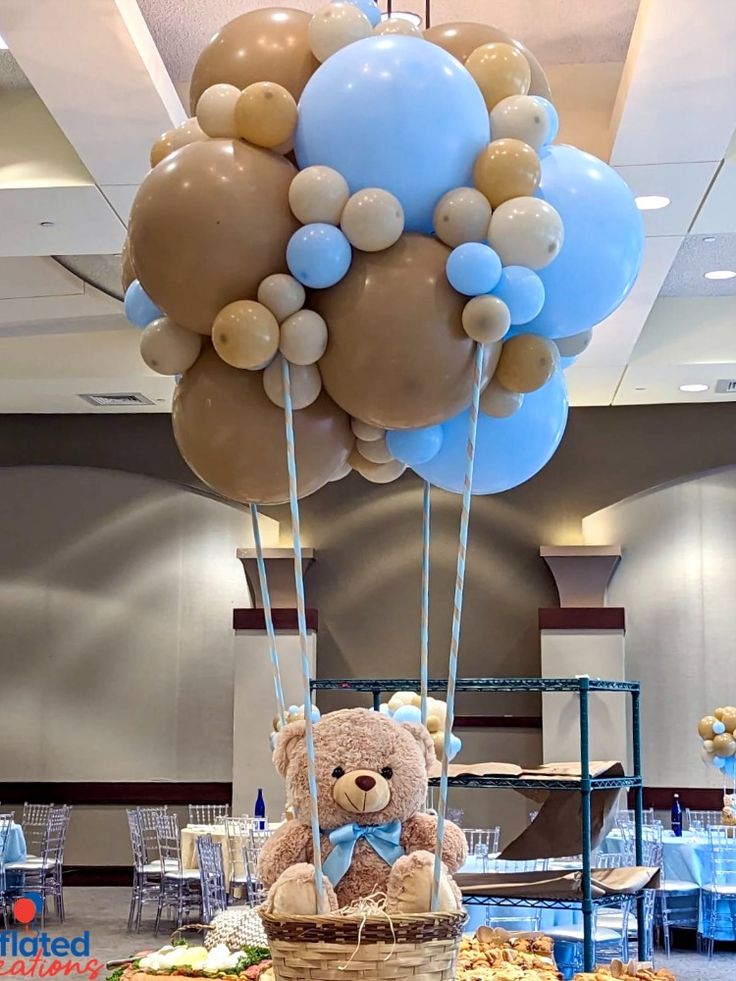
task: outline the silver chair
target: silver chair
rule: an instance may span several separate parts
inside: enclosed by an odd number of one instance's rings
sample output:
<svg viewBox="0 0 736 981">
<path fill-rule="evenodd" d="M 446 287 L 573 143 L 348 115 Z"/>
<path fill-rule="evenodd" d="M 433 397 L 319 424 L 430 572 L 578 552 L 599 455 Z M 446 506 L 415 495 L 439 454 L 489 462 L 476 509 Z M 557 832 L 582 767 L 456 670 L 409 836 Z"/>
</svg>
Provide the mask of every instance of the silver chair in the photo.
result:
<svg viewBox="0 0 736 981">
<path fill-rule="evenodd" d="M 147 861 L 147 852 L 143 834 L 140 808 L 126 810 L 133 856 L 133 879 L 127 927 L 129 933 L 135 925 L 136 932 L 140 932 L 143 907 L 148 903 L 157 903 L 161 886 L 161 866 L 158 858 L 151 862 Z"/>
<path fill-rule="evenodd" d="M 502 860 L 492 856 L 484 861 L 484 871 L 489 871 L 499 873 L 513 873 L 535 871 L 548 871 L 550 862 L 550 859 L 510 860 Z"/>
<path fill-rule="evenodd" d="M 499 849 L 500 831 L 500 826 L 484 829 L 475 828 L 471 829 L 463 829 L 467 845 L 468 856 L 479 859 L 483 862 L 485 871 L 485 862 L 488 858 L 497 854 Z"/>
<path fill-rule="evenodd" d="M 222 847 L 219 843 L 214 843 L 211 835 L 201 835 L 197 837 L 196 843 L 201 885 L 201 897 L 202 919 L 203 924 L 209 924 L 217 914 L 225 910 L 228 904 L 226 891 Z"/>
<path fill-rule="evenodd" d="M 616 818 L 616 822 L 618 826 L 625 825 L 635 825 L 635 809 L 630 809 L 620 808 L 617 813 Z M 644 825 L 653 825 L 657 819 L 655 818 L 654 807 L 643 809 L 642 819 Z"/>
<path fill-rule="evenodd" d="M 32 857 L 40 852 L 47 823 L 54 807 L 54 803 L 46 804 L 37 804 L 26 802 L 23 806 L 21 822 L 28 856 Z"/>
<path fill-rule="evenodd" d="M 40 857 L 30 857 L 23 861 L 6 864 L 5 871 L 20 874 L 22 878 L 22 889 L 35 891 L 41 895 L 43 902 L 41 914 L 41 926 L 44 928 L 48 897 L 53 899 L 55 912 L 61 923 L 65 918 L 63 883 L 63 860 L 65 843 L 70 819 L 71 807 L 66 804 L 52 809 L 47 822 L 43 838 Z"/>
<path fill-rule="evenodd" d="M 223 826 L 226 818 L 230 816 L 230 806 L 227 804 L 188 804 L 189 825 Z"/>
<path fill-rule="evenodd" d="M 723 826 L 708 829 L 710 868 L 710 881 L 701 890 L 701 933 L 706 940 L 708 957 L 712 957 L 716 939 L 732 939 L 736 930 L 736 828 Z M 720 931 L 726 932 L 728 936 L 723 938 L 717 937 Z"/>
<path fill-rule="evenodd" d="M 687 829 L 695 832 L 704 831 L 713 826 L 719 826 L 722 821 L 722 814 L 720 811 L 708 810 L 699 810 L 686 808 L 685 813 Z"/>
<path fill-rule="evenodd" d="M 229 896 L 231 901 L 235 899 L 240 890 L 247 891 L 249 879 L 247 868 L 247 861 L 244 850 L 251 832 L 256 829 L 255 819 L 247 815 L 237 817 L 230 817 L 225 819 L 225 827 L 226 831 L 230 866 Z"/>
<path fill-rule="evenodd" d="M 258 874 L 258 862 L 261 850 L 271 833 L 267 830 L 260 830 L 252 829 L 244 841 L 243 854 L 244 867 L 246 879 L 246 901 L 249 906 L 257 906 L 265 901 L 267 892 L 260 880 Z"/>
<path fill-rule="evenodd" d="M 173 909 L 177 929 L 181 926 L 191 910 L 201 910 L 201 886 L 199 869 L 184 869 L 182 865 L 179 824 L 176 814 L 167 812 L 158 814 L 156 824 L 160 867 L 162 874 L 154 930 L 154 934 L 158 935 L 164 908 Z"/>
<path fill-rule="evenodd" d="M 629 918 L 633 899 L 627 899 L 622 902 L 617 911 L 620 917 L 614 926 L 603 924 L 601 907 L 595 907 L 593 913 L 593 929 L 594 957 L 595 963 L 607 962 L 617 958 L 627 962 L 629 955 Z M 583 923 L 547 928 L 544 933 L 557 941 L 562 941 L 575 946 L 574 967 L 576 971 L 582 970 L 583 956 Z"/>
<path fill-rule="evenodd" d="M 136 808 L 143 842 L 145 858 L 145 864 L 152 865 L 160 868 L 159 861 L 157 826 L 158 816 L 168 813 L 168 805 L 158 806 L 140 807 Z"/>
<path fill-rule="evenodd" d="M 11 897 L 8 891 L 5 874 L 5 855 L 10 832 L 13 822 L 12 817 L 8 815 L 4 815 L 0 814 L 0 907 L 2 911 L 3 921 L 6 931 L 9 924 L 9 913 Z"/>
</svg>

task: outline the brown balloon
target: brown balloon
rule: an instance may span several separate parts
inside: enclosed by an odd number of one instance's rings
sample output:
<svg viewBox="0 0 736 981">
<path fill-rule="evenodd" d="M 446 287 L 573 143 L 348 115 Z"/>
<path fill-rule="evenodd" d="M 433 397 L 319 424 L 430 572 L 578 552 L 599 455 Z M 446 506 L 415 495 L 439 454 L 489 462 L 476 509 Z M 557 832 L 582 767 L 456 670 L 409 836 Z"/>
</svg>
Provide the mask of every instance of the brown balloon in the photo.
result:
<svg viewBox="0 0 736 981">
<path fill-rule="evenodd" d="M 193 115 L 199 98 L 209 86 L 219 83 L 229 83 L 242 90 L 255 82 L 270 81 L 285 87 L 297 101 L 306 83 L 319 66 L 311 51 L 308 41 L 308 26 L 312 15 L 304 11 L 286 7 L 269 7 L 249 11 L 226 24 L 210 41 L 200 55 L 194 68 L 190 88 L 190 107 Z"/>
<path fill-rule="evenodd" d="M 121 255 L 121 280 L 124 293 L 136 277 L 136 274 L 132 264 L 129 238 L 126 236 Z"/>
<path fill-rule="evenodd" d="M 539 184 L 541 177 L 541 163 L 536 151 L 526 143 L 512 138 L 494 140 L 480 152 L 474 164 L 473 179 L 476 186 L 484 195 L 494 209 L 511 198 L 532 196 Z"/>
<path fill-rule="evenodd" d="M 224 497 L 243 503 L 278 504 L 288 501 L 288 482 L 283 410 L 274 405 L 264 393 L 262 373 L 236 369 L 225 364 L 210 346 L 179 382 L 175 392 L 172 411 L 174 435 L 180 451 L 188 465 L 201 480 Z M 348 418 L 323 391 L 311 406 L 294 413 L 294 423 L 299 497 L 305 497 L 325 485 L 346 462 L 354 444 Z"/>
<path fill-rule="evenodd" d="M 154 167 L 173 152 L 190 143 L 207 140 L 208 136 L 203 132 L 196 117 L 191 117 L 179 126 L 162 134 L 153 145 L 150 152 L 150 165 Z"/>
<path fill-rule="evenodd" d="M 130 216 L 129 233 L 133 261 L 140 283 L 151 298 L 177 324 L 207 335 L 218 312 L 235 300 L 255 298 L 259 284 L 267 275 L 286 271 L 285 246 L 298 225 L 288 206 L 288 187 L 297 169 L 277 154 L 236 141 L 211 140 L 189 144 L 174 153 L 146 176 L 136 196 Z"/>
<path fill-rule="evenodd" d="M 360 420 L 382 428 L 412 428 L 441 422 L 463 410 L 471 400 L 474 343 L 463 330 L 461 319 L 466 300 L 451 288 L 444 273 L 449 249 L 434 238 L 409 233 L 388 249 L 376 253 L 354 252 L 352 266 L 342 281 L 328 289 L 315 291 L 309 303 L 328 322 L 328 348 L 319 363 L 325 389 L 340 406 Z"/>
<path fill-rule="evenodd" d="M 498 383 L 511 392 L 528 393 L 541 388 L 550 378 L 559 364 L 559 352 L 554 342 L 542 336 L 531 334 L 518 334 L 504 343 L 494 378 Z"/>
<path fill-rule="evenodd" d="M 471 53 L 480 46 L 489 43 L 501 42 L 513 45 L 526 57 L 531 70 L 531 82 L 529 94 L 551 99 L 551 93 L 548 81 L 539 61 L 523 44 L 503 31 L 490 25 L 465 22 L 457 22 L 438 25 L 423 32 L 425 39 L 442 47 L 464 64 Z"/>
</svg>

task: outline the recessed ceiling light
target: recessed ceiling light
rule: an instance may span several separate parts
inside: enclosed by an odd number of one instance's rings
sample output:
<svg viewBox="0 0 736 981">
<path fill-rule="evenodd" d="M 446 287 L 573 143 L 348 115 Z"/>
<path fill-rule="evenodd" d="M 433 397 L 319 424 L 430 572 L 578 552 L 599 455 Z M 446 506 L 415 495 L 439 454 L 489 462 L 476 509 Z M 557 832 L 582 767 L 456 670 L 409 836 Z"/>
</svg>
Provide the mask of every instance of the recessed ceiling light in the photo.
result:
<svg viewBox="0 0 736 981">
<path fill-rule="evenodd" d="M 709 387 L 707 384 L 699 383 L 694 383 L 692 384 L 688 384 L 680 385 L 679 388 L 680 391 L 688 393 L 697 393 L 707 391 Z"/>
<path fill-rule="evenodd" d="M 7 44 L 1 36 L 0 39 L 0 50 L 5 50 L 9 49 Z"/>
<path fill-rule="evenodd" d="M 643 196 L 636 196 L 635 201 L 637 207 L 640 211 L 657 210 L 664 208 L 670 204 L 670 200 L 667 196 L 653 195 L 645 195 Z"/>
<path fill-rule="evenodd" d="M 707 244 L 711 244 L 715 242 L 717 237 L 713 236 L 707 236 L 702 239 L 703 243 Z"/>
<path fill-rule="evenodd" d="M 736 277 L 736 271 L 725 269 L 720 270 L 715 270 L 709 271 L 704 274 L 704 277 L 709 280 L 728 280 Z"/>
<path fill-rule="evenodd" d="M 421 16 L 412 12 L 398 11 L 392 11 L 390 15 L 386 12 L 381 14 L 381 20 L 384 21 L 394 19 L 404 20 L 419 28 L 422 24 L 422 20 Z"/>
<path fill-rule="evenodd" d="M 53 221 L 43 221 L 39 223 L 40 227 L 47 228 L 55 226 Z"/>
</svg>

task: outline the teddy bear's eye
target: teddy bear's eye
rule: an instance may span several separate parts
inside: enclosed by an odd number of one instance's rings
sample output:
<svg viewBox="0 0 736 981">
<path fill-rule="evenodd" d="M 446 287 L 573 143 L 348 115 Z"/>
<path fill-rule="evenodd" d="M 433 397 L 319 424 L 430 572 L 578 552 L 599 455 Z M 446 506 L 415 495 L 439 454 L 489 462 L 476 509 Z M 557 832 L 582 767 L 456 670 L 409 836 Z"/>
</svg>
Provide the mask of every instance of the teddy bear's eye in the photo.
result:
<svg viewBox="0 0 736 981">
<path fill-rule="evenodd" d="M 380 772 L 381 776 L 387 780 L 391 779 L 393 775 L 393 771 L 391 767 L 387 766 L 382 768 Z"/>
<path fill-rule="evenodd" d="M 332 775 L 333 778 L 338 779 L 344 776 L 345 771 L 342 767 L 338 766 L 333 770 Z"/>
</svg>

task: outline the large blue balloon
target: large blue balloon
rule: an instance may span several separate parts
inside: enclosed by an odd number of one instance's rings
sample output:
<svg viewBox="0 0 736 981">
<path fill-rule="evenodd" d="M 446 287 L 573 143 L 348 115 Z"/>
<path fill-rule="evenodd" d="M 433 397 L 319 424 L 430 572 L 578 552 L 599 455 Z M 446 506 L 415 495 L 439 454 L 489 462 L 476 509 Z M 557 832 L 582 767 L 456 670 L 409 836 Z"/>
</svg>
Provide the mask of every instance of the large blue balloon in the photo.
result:
<svg viewBox="0 0 736 981">
<path fill-rule="evenodd" d="M 162 311 L 157 307 L 146 293 L 137 279 L 132 281 L 125 292 L 124 303 L 124 312 L 126 317 L 131 324 L 140 328 L 144 328 L 153 321 L 162 316 Z"/>
<path fill-rule="evenodd" d="M 558 370 L 541 389 L 525 395 L 523 403 L 516 413 L 507 418 L 494 418 L 479 413 L 472 493 L 477 494 L 491 494 L 503 492 L 525 482 L 545 466 L 557 448 L 565 429 L 568 411 L 567 389 L 562 372 Z M 413 468 L 420 477 L 439 487 L 458 494 L 462 493 L 465 473 L 469 409 L 442 425 L 443 441 L 440 451 L 430 462 Z"/>
<path fill-rule="evenodd" d="M 541 181 L 537 194 L 557 209 L 564 223 L 564 243 L 556 259 L 538 273 L 545 287 L 545 302 L 540 314 L 528 324 L 528 331 L 551 337 L 563 337 L 589 329 L 610 315 L 627 296 L 639 271 L 644 243 L 643 224 L 629 187 L 613 169 L 595 157 L 571 146 L 550 146 L 541 159 Z"/>
<path fill-rule="evenodd" d="M 352 192 L 371 186 L 389 190 L 398 198 L 404 210 L 406 230 L 431 233 L 434 208 L 444 193 L 456 187 L 471 185 L 474 160 L 490 138 L 489 115 L 479 88 L 467 70 L 442 48 L 414 37 L 377 35 L 355 42 L 336 52 L 318 68 L 304 89 L 299 104 L 299 118 L 295 138 L 295 152 L 300 168 L 321 164 L 337 169 L 346 179 Z"/>
</svg>

